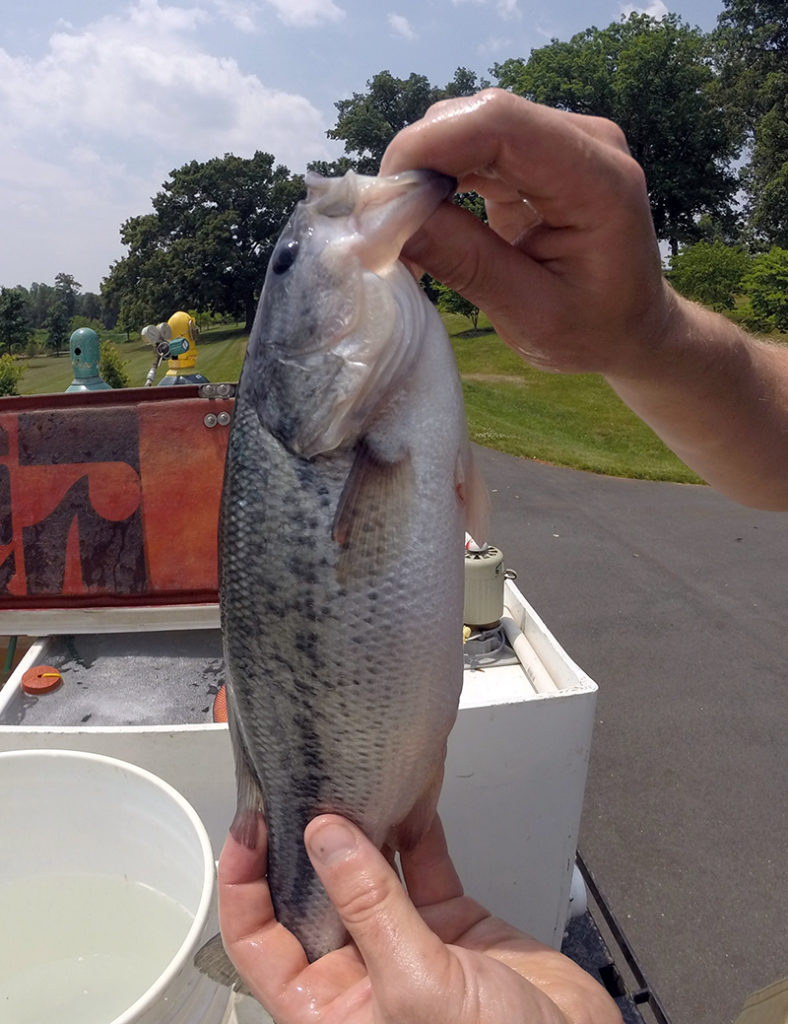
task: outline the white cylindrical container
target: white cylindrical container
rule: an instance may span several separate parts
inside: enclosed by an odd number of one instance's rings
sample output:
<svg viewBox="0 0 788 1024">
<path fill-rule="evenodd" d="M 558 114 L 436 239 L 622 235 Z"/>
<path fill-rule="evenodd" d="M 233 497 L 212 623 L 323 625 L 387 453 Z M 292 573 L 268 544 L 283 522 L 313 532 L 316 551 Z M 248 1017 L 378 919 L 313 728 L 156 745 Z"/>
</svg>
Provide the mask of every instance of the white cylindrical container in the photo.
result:
<svg viewBox="0 0 788 1024">
<path fill-rule="evenodd" d="M 478 628 L 491 626 L 498 623 L 503 612 L 504 574 L 503 553 L 497 548 L 492 546 L 478 547 L 472 545 L 466 546 L 465 557 L 465 570 L 464 623 L 469 626 Z"/>
<path fill-rule="evenodd" d="M 196 812 L 177 791 L 156 776 L 136 766 L 106 756 L 65 750 L 26 750 L 0 754 L 0 1004 L 4 1023 L 30 1024 L 56 1020 L 59 1024 L 219 1024 L 225 1014 L 229 993 L 198 973 L 191 963 L 194 953 L 216 930 L 214 902 L 215 866 L 210 841 Z"/>
</svg>

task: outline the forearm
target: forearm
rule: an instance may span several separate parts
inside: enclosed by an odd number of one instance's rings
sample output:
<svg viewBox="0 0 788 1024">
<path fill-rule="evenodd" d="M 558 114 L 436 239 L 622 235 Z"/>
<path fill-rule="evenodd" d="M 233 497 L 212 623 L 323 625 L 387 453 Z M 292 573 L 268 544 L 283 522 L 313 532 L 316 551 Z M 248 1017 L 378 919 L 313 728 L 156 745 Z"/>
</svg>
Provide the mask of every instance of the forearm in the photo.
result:
<svg viewBox="0 0 788 1024">
<path fill-rule="evenodd" d="M 673 294 L 673 311 L 661 345 L 625 372 L 607 374 L 606 378 L 618 395 L 692 468 L 711 485 L 739 503 L 765 509 L 788 509 L 788 347 L 762 342 L 745 333 L 727 319 Z"/>
</svg>

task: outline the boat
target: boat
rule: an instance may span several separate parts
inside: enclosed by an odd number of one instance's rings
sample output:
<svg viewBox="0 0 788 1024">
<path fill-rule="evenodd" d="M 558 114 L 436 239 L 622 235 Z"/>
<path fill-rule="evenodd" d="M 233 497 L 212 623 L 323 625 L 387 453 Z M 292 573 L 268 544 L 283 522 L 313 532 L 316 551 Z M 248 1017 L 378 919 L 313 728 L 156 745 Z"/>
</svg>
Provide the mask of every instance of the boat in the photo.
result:
<svg viewBox="0 0 788 1024">
<path fill-rule="evenodd" d="M 214 707 L 223 682 L 217 587 L 217 525 L 223 466 L 235 385 L 227 383 L 159 389 L 138 388 L 3 399 L 0 412 L 0 634 L 33 638 L 0 694 L 0 752 L 30 749 L 78 750 L 113 756 L 148 770 L 178 790 L 202 818 L 217 857 L 234 810 L 235 792 L 229 731 Z M 567 941 L 568 922 L 585 916 L 590 876 L 576 865 L 576 849 L 594 721 L 597 684 L 572 661 L 519 589 L 496 548 L 465 554 L 499 606 L 490 629 L 474 631 L 466 645 L 466 663 L 458 719 L 450 737 L 440 811 L 460 878 L 476 899 L 523 930 L 558 949 Z M 228 1018 L 242 1024 L 246 1011 L 240 997 L 228 1004 Z M 57 686 L 25 685 L 46 674 Z"/>
</svg>

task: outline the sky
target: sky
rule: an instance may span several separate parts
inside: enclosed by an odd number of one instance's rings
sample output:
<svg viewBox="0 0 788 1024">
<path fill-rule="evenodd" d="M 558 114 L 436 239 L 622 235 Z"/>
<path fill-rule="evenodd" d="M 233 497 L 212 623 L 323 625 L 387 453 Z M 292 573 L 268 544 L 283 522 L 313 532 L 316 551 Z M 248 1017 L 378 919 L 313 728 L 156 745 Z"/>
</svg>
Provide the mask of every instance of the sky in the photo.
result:
<svg viewBox="0 0 788 1024">
<path fill-rule="evenodd" d="M 566 39 L 590 26 L 605 27 L 635 9 L 660 17 L 670 10 L 704 31 L 714 29 L 722 0 L 460 0 L 246 0 L 23 0 L 0 24 L 0 287 L 54 282 L 56 273 L 72 274 L 85 291 L 97 292 L 112 263 L 126 254 L 118 233 L 124 220 L 151 211 L 151 200 L 176 167 L 230 153 L 246 158 L 262 149 L 298 173 L 312 160 L 339 156 L 343 145 L 325 138 L 336 121 L 335 101 L 365 90 L 369 78 L 385 68 L 400 78 L 423 73 L 433 85 L 446 85 L 459 65 L 489 77 L 489 67 L 510 57 L 524 57 L 553 38 Z"/>
</svg>

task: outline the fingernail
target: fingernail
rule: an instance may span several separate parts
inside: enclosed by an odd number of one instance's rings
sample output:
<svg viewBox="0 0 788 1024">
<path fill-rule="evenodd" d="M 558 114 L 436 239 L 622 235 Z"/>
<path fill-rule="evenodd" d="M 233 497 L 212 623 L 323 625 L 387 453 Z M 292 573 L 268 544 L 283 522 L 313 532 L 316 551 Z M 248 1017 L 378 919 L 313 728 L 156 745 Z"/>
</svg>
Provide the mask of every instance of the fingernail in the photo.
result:
<svg viewBox="0 0 788 1024">
<path fill-rule="evenodd" d="M 353 832 L 345 825 L 331 822 L 323 825 L 310 837 L 309 848 L 315 859 L 324 865 L 330 866 L 347 857 L 356 848 L 356 838 Z"/>
</svg>

